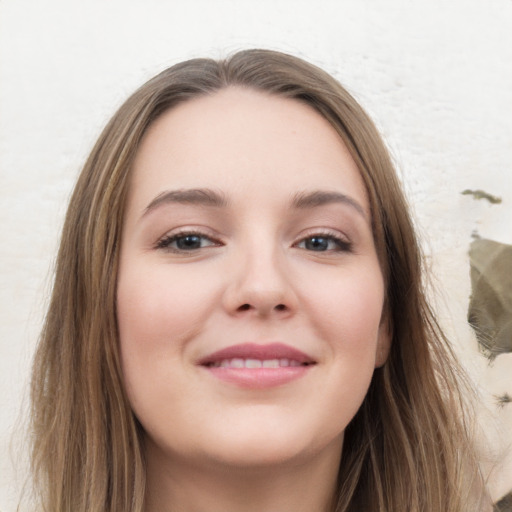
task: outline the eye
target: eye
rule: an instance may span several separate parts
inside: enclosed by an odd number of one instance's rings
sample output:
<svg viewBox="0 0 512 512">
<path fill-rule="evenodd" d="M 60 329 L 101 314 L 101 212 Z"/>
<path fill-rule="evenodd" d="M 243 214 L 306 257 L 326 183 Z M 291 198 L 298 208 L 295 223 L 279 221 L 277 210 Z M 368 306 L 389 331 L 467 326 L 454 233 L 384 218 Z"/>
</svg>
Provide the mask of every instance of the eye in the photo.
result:
<svg viewBox="0 0 512 512">
<path fill-rule="evenodd" d="M 350 251 L 351 247 L 351 243 L 333 235 L 316 234 L 303 239 L 296 244 L 296 247 L 310 251 L 320 252 L 335 251 Z"/>
<path fill-rule="evenodd" d="M 213 240 L 205 234 L 193 232 L 183 232 L 177 234 L 165 236 L 157 244 L 156 248 L 168 250 L 174 252 L 192 252 L 207 247 L 220 245 L 219 243 Z"/>
</svg>

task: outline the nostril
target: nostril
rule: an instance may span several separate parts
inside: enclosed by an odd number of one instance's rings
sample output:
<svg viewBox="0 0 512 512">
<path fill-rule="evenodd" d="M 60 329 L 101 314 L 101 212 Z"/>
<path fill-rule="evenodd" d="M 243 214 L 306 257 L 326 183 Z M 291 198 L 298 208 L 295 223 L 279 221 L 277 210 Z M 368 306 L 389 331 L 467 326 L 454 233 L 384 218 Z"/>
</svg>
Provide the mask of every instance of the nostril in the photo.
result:
<svg viewBox="0 0 512 512">
<path fill-rule="evenodd" d="M 240 311 L 247 311 L 254 307 L 247 303 L 240 305 L 237 310 Z M 289 308 L 284 304 L 278 304 L 272 309 L 275 311 L 285 311 Z"/>
</svg>

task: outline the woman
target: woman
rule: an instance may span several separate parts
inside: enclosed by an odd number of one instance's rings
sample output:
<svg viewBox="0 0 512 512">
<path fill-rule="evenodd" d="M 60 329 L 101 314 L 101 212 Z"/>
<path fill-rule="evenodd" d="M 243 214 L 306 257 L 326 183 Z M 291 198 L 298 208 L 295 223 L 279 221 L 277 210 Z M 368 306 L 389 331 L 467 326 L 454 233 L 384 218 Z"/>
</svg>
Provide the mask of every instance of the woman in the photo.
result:
<svg viewBox="0 0 512 512">
<path fill-rule="evenodd" d="M 220 62 L 200 59 L 181 63 L 161 73 L 133 94 L 110 121 L 89 157 L 72 196 L 63 232 L 52 299 L 35 362 L 32 387 L 33 469 L 46 510 L 67 511 L 338 511 L 479 511 L 488 508 L 463 415 L 451 352 L 427 304 L 422 287 L 420 254 L 406 206 L 387 151 L 371 121 L 352 97 L 330 75 L 296 58 L 271 51 L 249 50 Z"/>
</svg>

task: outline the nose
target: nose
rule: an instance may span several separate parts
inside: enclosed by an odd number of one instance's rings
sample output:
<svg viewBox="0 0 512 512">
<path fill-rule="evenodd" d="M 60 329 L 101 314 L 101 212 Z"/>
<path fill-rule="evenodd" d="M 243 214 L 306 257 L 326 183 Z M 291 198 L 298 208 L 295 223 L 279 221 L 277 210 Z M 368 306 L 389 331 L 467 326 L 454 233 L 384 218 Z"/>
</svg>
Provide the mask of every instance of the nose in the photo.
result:
<svg viewBox="0 0 512 512">
<path fill-rule="evenodd" d="M 271 317 L 285 318 L 293 315 L 297 308 L 297 298 L 284 255 L 280 255 L 275 251 L 251 251 L 248 255 L 241 258 L 230 269 L 229 283 L 224 294 L 224 306 L 230 315 L 240 316 Z"/>
</svg>

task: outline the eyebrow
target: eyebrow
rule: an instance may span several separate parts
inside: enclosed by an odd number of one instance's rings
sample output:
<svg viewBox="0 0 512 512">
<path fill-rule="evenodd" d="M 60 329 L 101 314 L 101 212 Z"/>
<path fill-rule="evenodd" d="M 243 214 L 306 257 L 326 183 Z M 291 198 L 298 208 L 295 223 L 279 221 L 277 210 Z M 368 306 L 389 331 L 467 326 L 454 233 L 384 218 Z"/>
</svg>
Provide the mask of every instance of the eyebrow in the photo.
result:
<svg viewBox="0 0 512 512">
<path fill-rule="evenodd" d="M 144 210 L 143 216 L 145 216 L 162 205 L 173 204 L 187 204 L 220 208 L 228 206 L 229 202 L 223 194 L 207 188 L 201 188 L 199 189 L 182 189 L 163 192 L 154 198 Z M 292 208 L 301 209 L 309 209 L 335 203 L 341 203 L 350 206 L 367 221 L 367 215 L 361 204 L 351 197 L 340 192 L 318 190 L 311 192 L 300 192 L 294 195 L 291 202 Z"/>
<path fill-rule="evenodd" d="M 360 203 L 351 197 L 347 195 L 338 192 L 317 190 L 319 191 L 298 193 L 293 197 L 292 204 L 293 207 L 299 209 L 305 209 L 318 207 L 334 203 L 341 203 L 349 206 L 355 209 L 367 221 L 367 213 Z"/>
<path fill-rule="evenodd" d="M 228 203 L 227 199 L 221 194 L 210 189 L 187 189 L 168 191 L 163 192 L 153 199 L 145 209 L 142 216 L 144 216 L 162 205 L 175 203 L 207 206 L 212 207 L 225 207 Z"/>
</svg>

